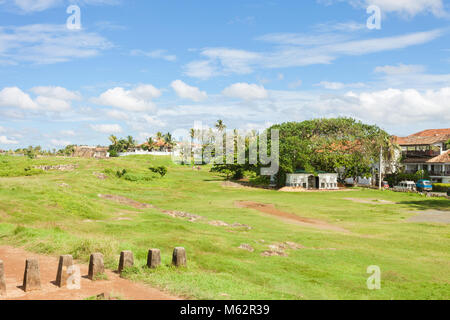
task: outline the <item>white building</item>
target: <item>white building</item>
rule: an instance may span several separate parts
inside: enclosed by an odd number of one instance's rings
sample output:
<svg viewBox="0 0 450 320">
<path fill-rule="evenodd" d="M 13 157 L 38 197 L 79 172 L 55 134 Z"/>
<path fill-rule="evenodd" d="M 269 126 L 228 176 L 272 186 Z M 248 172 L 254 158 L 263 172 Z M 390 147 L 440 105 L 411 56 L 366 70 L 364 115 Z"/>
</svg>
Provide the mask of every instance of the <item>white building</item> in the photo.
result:
<svg viewBox="0 0 450 320">
<path fill-rule="evenodd" d="M 338 189 L 337 181 L 338 177 L 338 173 L 325 173 L 321 172 L 316 175 L 311 173 L 307 173 L 302 171 L 298 171 L 295 173 L 291 173 L 286 175 L 286 186 L 297 187 L 301 187 L 307 189 L 333 190 Z"/>
<path fill-rule="evenodd" d="M 433 183 L 450 183 L 450 152 L 445 143 L 450 140 L 450 128 L 448 129 L 435 129 L 422 131 L 403 138 L 397 137 L 396 142 L 401 146 L 403 159 L 401 163 L 406 173 L 415 173 L 420 170 L 427 171 Z"/>
</svg>

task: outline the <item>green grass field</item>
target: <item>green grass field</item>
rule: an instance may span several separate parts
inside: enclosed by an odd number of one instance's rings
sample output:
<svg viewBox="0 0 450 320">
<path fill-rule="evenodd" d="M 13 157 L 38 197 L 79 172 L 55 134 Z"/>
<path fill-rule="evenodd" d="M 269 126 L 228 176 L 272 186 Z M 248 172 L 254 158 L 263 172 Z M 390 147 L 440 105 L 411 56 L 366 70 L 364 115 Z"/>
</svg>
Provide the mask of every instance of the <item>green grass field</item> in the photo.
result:
<svg viewBox="0 0 450 320">
<path fill-rule="evenodd" d="M 450 228 L 448 224 L 426 223 L 410 223 L 406 221 L 417 210 L 433 209 L 450 211 L 450 201 L 444 198 L 426 198 L 419 195 L 369 190 L 310 193 L 288 193 L 271 190 L 222 187 L 223 178 L 209 172 L 207 168 L 197 171 L 188 166 L 177 166 L 165 157 L 136 156 L 104 160 L 69 158 L 47 158 L 31 159 L 0 156 L 0 243 L 23 247 L 32 251 L 51 255 L 70 254 L 81 261 L 87 261 L 91 252 L 99 251 L 104 254 L 107 267 L 116 269 L 120 250 L 133 250 L 137 266 L 127 271 L 127 277 L 194 299 L 450 299 Z M 322 220 L 351 232 L 345 233 L 295 225 L 252 209 L 238 208 L 233 203 L 240 200 L 273 204 L 279 209 L 304 217 Z M 119 195 L 166 210 L 178 210 L 205 217 L 204 221 L 190 222 L 186 219 L 172 217 L 155 208 L 141 209 L 100 198 L 99 194 Z M 287 256 L 262 256 L 268 245 L 287 241 L 294 242 L 307 247 L 299 250 L 286 250 Z M 170 266 L 172 250 L 177 246 L 185 246 L 188 256 L 188 268 L 176 269 Z M 161 248 L 163 266 L 155 271 L 144 268 L 148 248 Z M 381 269 L 381 290 L 368 290 L 366 268 L 371 265 L 378 265 Z M 79 169 L 67 172 L 53 171 L 41 173 L 29 169 L 36 165 L 68 164 L 79 163 Z M 138 181 L 131 181 L 111 175 L 102 181 L 94 173 L 114 172 L 125 168 Z M 377 198 L 396 202 L 396 204 L 375 204 L 359 203 L 343 199 L 350 198 Z M 215 226 L 206 223 L 213 220 L 250 225 L 252 229 Z M 167 165 L 168 173 L 162 179 L 149 172 L 148 166 Z M 256 251 L 251 252 L 238 248 L 243 243 L 251 245 Z"/>
</svg>

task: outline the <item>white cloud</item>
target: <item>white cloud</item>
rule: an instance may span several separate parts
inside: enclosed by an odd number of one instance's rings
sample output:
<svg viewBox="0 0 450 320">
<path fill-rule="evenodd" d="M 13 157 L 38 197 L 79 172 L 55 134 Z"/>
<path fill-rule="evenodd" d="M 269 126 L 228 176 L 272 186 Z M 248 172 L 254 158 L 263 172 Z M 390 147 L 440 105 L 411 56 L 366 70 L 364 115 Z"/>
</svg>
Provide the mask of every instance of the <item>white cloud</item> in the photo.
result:
<svg viewBox="0 0 450 320">
<path fill-rule="evenodd" d="M 122 120 L 127 120 L 129 118 L 129 114 L 125 112 L 117 110 L 111 110 L 106 112 L 107 116 L 108 116 L 115 119 Z"/>
<path fill-rule="evenodd" d="M 70 103 L 64 100 L 53 98 L 52 97 L 38 96 L 36 99 L 37 104 L 43 109 L 50 111 L 60 112 L 67 111 L 71 109 L 71 107 Z"/>
<path fill-rule="evenodd" d="M 172 90 L 173 89 L 180 98 L 194 100 L 192 101 L 198 102 L 206 99 L 207 97 L 207 93 L 203 91 L 200 91 L 199 88 L 191 86 L 187 84 L 180 80 L 176 80 L 171 83 Z"/>
<path fill-rule="evenodd" d="M 61 134 L 67 136 L 74 136 L 76 135 L 75 131 L 71 130 L 64 130 L 60 131 Z"/>
<path fill-rule="evenodd" d="M 169 54 L 168 55 L 167 50 L 163 50 L 159 49 L 161 50 L 156 50 L 147 52 L 142 50 L 133 50 L 131 51 L 131 55 L 136 56 L 143 56 L 155 59 L 161 59 L 172 62 L 177 60 L 175 59 L 177 59 L 176 55 Z"/>
<path fill-rule="evenodd" d="M 202 50 L 200 54 L 208 59 L 206 60 L 191 62 L 185 66 L 185 74 L 189 76 L 204 79 L 219 75 L 240 74 L 250 74 L 257 68 L 281 68 L 298 67 L 319 64 L 329 64 L 341 56 L 357 56 L 407 48 L 411 46 L 423 44 L 438 38 L 445 33 L 441 30 L 433 30 L 429 31 L 412 33 L 398 36 L 379 38 L 351 40 L 349 35 L 311 35 L 285 33 L 271 34 L 257 38 L 276 45 L 274 51 L 256 52 L 225 48 L 211 48 Z"/>
<path fill-rule="evenodd" d="M 144 115 L 142 118 L 145 122 L 145 123 L 149 125 L 158 127 L 162 127 L 166 126 L 166 122 L 163 121 L 154 117 L 148 115 Z"/>
<path fill-rule="evenodd" d="M 6 129 L 0 126 L 0 133 L 3 133 L 7 130 Z"/>
<path fill-rule="evenodd" d="M 106 4 L 111 5 L 115 5 L 121 2 L 118 0 L 59 0 L 1 0 L 0 4 L 12 4 L 18 9 L 25 13 L 41 12 L 46 10 L 60 6 L 64 4 L 68 4 L 72 3 L 77 4 L 83 4 L 102 5 Z"/>
<path fill-rule="evenodd" d="M 11 140 L 9 139 L 5 136 L 0 136 L 0 144 L 18 144 L 18 141 L 14 140 Z"/>
<path fill-rule="evenodd" d="M 420 73 L 425 71 L 425 67 L 421 65 L 408 65 L 400 64 L 396 66 L 387 65 L 383 66 L 379 66 L 374 69 L 374 72 L 379 73 L 383 73 L 389 75 L 396 75 L 407 74 Z"/>
<path fill-rule="evenodd" d="M 207 79 L 217 74 L 217 72 L 216 67 L 214 67 L 211 61 L 204 60 L 202 61 L 194 61 L 187 64 L 184 68 L 184 73 L 188 76 L 201 79 Z"/>
<path fill-rule="evenodd" d="M 49 64 L 69 61 L 75 59 L 87 58 L 99 55 L 101 51 L 111 48 L 112 44 L 107 40 L 96 33 L 91 32 L 87 32 L 83 30 L 75 31 L 67 29 L 65 25 L 52 25 L 36 24 L 34 25 L 0 27 L 0 53 L 3 61 L 13 64 L 24 63 Z"/>
<path fill-rule="evenodd" d="M 43 11 L 56 6 L 60 5 L 62 2 L 61 0 L 13 0 L 14 4 L 20 9 L 25 12 L 36 12 Z"/>
<path fill-rule="evenodd" d="M 110 106 L 129 111 L 150 111 L 155 109 L 155 104 L 151 100 L 151 99 L 160 97 L 162 93 L 160 90 L 151 85 L 141 85 L 131 90 L 127 90 L 121 87 L 117 87 L 106 91 L 100 95 L 100 97 L 94 100 L 96 103 L 107 106 Z"/>
<path fill-rule="evenodd" d="M 72 143 L 70 141 L 54 139 L 51 139 L 51 143 L 53 146 L 60 147 L 64 147 L 68 145 L 71 145 Z"/>
<path fill-rule="evenodd" d="M 442 17 L 447 15 L 444 8 L 443 0 L 317 0 L 317 2 L 322 4 L 329 5 L 336 2 L 340 2 L 345 1 L 356 7 L 362 8 L 366 8 L 371 5 L 375 5 L 379 7 L 384 12 L 391 13 L 391 12 L 400 14 L 402 16 L 409 17 L 413 17 L 418 14 L 423 13 L 431 13 L 438 17 Z"/>
<path fill-rule="evenodd" d="M 302 80 L 299 80 L 289 83 L 288 87 L 292 89 L 298 88 L 298 87 L 302 86 L 303 82 Z"/>
<path fill-rule="evenodd" d="M 395 12 L 407 16 L 412 17 L 420 13 L 431 13 L 435 16 L 440 17 L 445 15 L 444 5 L 442 0 L 394 0 L 396 1 L 388 0 L 365 0 L 365 6 L 374 5 L 379 6 L 382 11 L 387 12 Z"/>
<path fill-rule="evenodd" d="M 317 108 L 323 113 L 353 116 L 371 123 L 376 123 L 380 125 L 398 125 L 406 123 L 416 125 L 427 122 L 436 123 L 437 119 L 444 122 L 450 122 L 450 113 L 447 112 L 448 108 L 447 102 L 450 98 L 450 86 L 436 90 L 419 91 L 414 89 L 407 89 L 403 90 L 395 89 L 391 89 L 369 92 L 363 92 L 358 94 L 349 92 L 341 96 L 336 96 L 324 97 L 316 103 Z"/>
<path fill-rule="evenodd" d="M 37 103 L 31 99 L 31 97 L 20 89 L 16 87 L 6 87 L 0 91 L 0 107 L 10 107 L 17 108 L 25 110 L 37 110 L 39 107 Z"/>
<path fill-rule="evenodd" d="M 254 100 L 267 99 L 269 95 L 265 88 L 262 85 L 243 83 L 236 83 L 224 89 L 222 93 L 225 96 L 233 98 L 237 98 L 245 100 Z"/>
<path fill-rule="evenodd" d="M 351 83 L 347 84 L 340 82 L 335 82 L 321 81 L 320 83 L 316 84 L 315 85 L 315 86 L 319 86 L 330 90 L 338 90 L 346 88 L 351 88 L 349 87 L 356 88 L 361 88 L 365 86 L 363 83 Z"/>
<path fill-rule="evenodd" d="M 40 87 L 35 87 L 30 90 L 31 91 L 36 94 L 39 95 L 43 96 L 67 101 L 74 100 L 79 100 L 81 99 L 81 95 L 77 92 L 70 91 L 65 88 L 57 86 L 38 86 Z"/>
<path fill-rule="evenodd" d="M 37 111 L 39 110 L 57 112 L 67 111 L 71 109 L 71 100 L 78 100 L 82 97 L 77 93 L 73 92 L 61 87 L 36 87 L 31 89 L 32 93 L 41 94 L 34 99 L 32 99 L 28 93 L 23 92 L 20 88 L 14 87 L 8 87 L 0 90 L 0 107 L 11 108 L 18 108 L 24 110 Z"/>
<path fill-rule="evenodd" d="M 123 131 L 121 126 L 117 124 L 100 124 L 98 125 L 90 125 L 91 128 L 95 131 L 102 133 L 111 134 L 115 134 L 120 133 Z"/>
</svg>

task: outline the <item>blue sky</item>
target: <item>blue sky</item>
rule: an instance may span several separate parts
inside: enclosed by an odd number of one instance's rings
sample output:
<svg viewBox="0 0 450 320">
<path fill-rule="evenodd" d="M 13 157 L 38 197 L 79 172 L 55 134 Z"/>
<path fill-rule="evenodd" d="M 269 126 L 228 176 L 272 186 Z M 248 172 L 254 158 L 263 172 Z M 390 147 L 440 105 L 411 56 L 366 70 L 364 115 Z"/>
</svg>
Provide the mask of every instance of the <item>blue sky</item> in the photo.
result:
<svg viewBox="0 0 450 320">
<path fill-rule="evenodd" d="M 125 136 L 130 134 L 141 140 L 159 131 L 164 132 L 191 128 L 197 120 L 210 127 L 218 119 L 223 119 L 229 128 L 261 129 L 275 123 L 304 120 L 318 117 L 351 116 L 368 123 L 374 123 L 394 134 L 405 135 L 425 129 L 450 127 L 450 3 L 442 0 L 360 0 L 242 1 L 102 0 L 0 0 L 0 148 L 7 149 L 39 144 L 46 148 L 59 148 L 66 144 L 107 144 L 109 135 Z M 71 30 L 66 27 L 67 7 L 72 4 L 79 5 L 81 14 L 81 30 Z M 372 4 L 381 9 L 381 29 L 369 29 L 365 23 L 371 15 L 365 11 Z"/>
</svg>

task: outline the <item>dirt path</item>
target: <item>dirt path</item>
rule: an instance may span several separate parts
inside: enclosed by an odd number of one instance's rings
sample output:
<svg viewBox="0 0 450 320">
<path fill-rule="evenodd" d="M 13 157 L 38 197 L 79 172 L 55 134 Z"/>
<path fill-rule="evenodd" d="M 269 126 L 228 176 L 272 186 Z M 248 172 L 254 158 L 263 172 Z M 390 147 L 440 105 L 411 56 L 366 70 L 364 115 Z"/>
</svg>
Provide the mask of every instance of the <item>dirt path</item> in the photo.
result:
<svg viewBox="0 0 450 320">
<path fill-rule="evenodd" d="M 107 297 L 111 295 L 122 299 L 137 300 L 178 300 L 179 298 L 142 284 L 132 282 L 128 280 L 120 278 L 117 273 L 107 270 L 106 273 L 109 280 L 95 281 L 87 280 L 88 266 L 83 264 L 77 264 L 81 270 L 81 289 L 72 290 L 57 287 L 54 283 L 57 273 L 58 259 L 53 257 L 30 253 L 18 248 L 14 248 L 9 246 L 0 246 L 0 258 L 4 263 L 7 292 L 6 299 L 17 300 L 80 300 L 104 293 Z M 39 261 L 42 290 L 24 293 L 22 287 L 26 258 L 37 258 Z M 6 298 L 0 296 L 0 300 Z"/>
<path fill-rule="evenodd" d="M 343 228 L 329 224 L 327 222 L 319 220 L 301 217 L 291 213 L 286 212 L 276 209 L 273 204 L 266 204 L 248 201 L 238 201 L 234 203 L 237 207 L 244 208 L 248 208 L 252 209 L 268 214 L 275 216 L 287 222 L 294 223 L 302 226 L 311 227 L 319 229 L 336 231 L 341 232 L 348 233 L 349 231 Z"/>
<path fill-rule="evenodd" d="M 389 204 L 396 204 L 396 202 L 389 201 L 387 200 L 371 198 L 344 198 L 344 200 L 347 200 L 352 201 L 357 203 L 370 204 L 378 205 Z"/>
<path fill-rule="evenodd" d="M 415 222 L 436 223 L 445 223 L 449 224 L 450 222 L 450 211 L 426 210 L 428 211 L 418 211 L 413 213 L 420 213 L 407 219 L 408 222 Z"/>
</svg>

